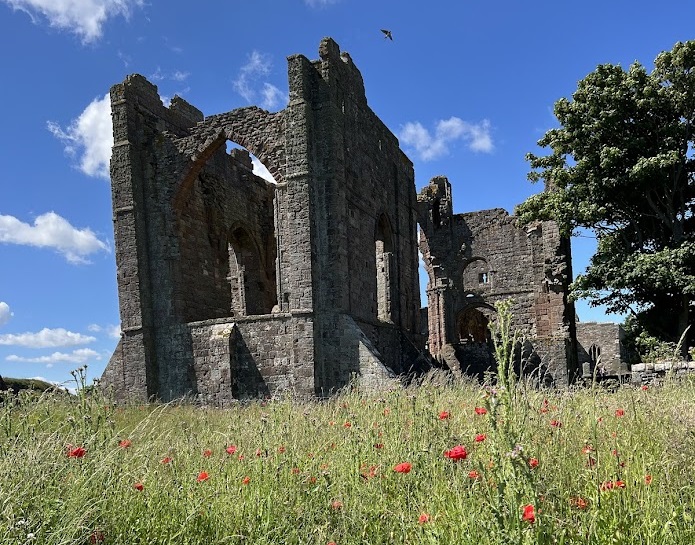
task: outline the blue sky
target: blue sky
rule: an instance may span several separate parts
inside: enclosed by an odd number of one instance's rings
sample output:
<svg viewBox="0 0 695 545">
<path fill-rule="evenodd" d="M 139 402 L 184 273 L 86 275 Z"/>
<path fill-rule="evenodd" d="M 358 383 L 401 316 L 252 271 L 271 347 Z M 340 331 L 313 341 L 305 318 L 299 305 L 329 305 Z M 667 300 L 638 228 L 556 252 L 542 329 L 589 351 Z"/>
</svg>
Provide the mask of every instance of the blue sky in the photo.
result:
<svg viewBox="0 0 695 545">
<path fill-rule="evenodd" d="M 130 73 L 140 73 L 156 84 L 165 102 L 178 93 L 209 116 L 254 103 L 272 111 L 284 108 L 287 99 L 286 56 L 299 53 L 315 60 L 321 37 L 332 36 L 352 57 L 364 77 L 369 105 L 401 140 L 401 145 L 414 162 L 418 190 L 434 175 L 445 174 L 453 184 L 455 213 L 503 206 L 508 210 L 541 188 L 527 182 L 526 152 L 539 152 L 535 142 L 556 123 L 551 108 L 559 97 L 570 97 L 578 81 L 602 62 L 627 66 L 637 60 L 650 67 L 656 54 L 694 36 L 695 3 L 672 0 L 653 1 L 589 0 L 582 2 L 436 0 L 428 3 L 387 0 L 204 0 L 200 2 L 125 0 L 0 0 L 0 34 L 5 44 L 0 63 L 0 101 L 4 107 L 0 144 L 5 168 L 0 176 L 0 376 L 39 377 L 61 382 L 70 380 L 70 371 L 87 363 L 89 377 L 99 377 L 117 343 L 119 323 L 108 163 L 111 141 L 108 90 Z M 574 238 L 573 245 L 575 274 L 584 270 L 593 247 L 591 238 Z M 580 302 L 577 313 L 582 321 L 620 320 Z M 381 28 L 392 30 L 393 42 L 382 37 Z"/>
</svg>

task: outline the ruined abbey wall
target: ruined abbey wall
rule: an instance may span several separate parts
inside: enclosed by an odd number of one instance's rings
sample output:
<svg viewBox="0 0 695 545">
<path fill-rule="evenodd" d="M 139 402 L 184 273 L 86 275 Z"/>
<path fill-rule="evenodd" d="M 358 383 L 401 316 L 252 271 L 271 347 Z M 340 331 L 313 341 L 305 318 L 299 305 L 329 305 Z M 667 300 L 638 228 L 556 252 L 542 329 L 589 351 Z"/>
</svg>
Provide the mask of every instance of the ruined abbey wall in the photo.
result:
<svg viewBox="0 0 695 545">
<path fill-rule="evenodd" d="M 496 319 L 495 302 L 512 298 L 513 327 L 530 339 L 525 357 L 528 372 L 538 373 L 542 381 L 565 385 L 575 378 L 577 366 L 573 306 L 567 300 L 568 285 L 572 279 L 569 240 L 561 238 L 554 222 L 539 222 L 521 229 L 514 218 L 501 208 L 461 214 L 452 214 L 451 185 L 445 177 L 439 177 L 432 180 L 418 195 L 419 221 L 421 230 L 420 247 L 428 276 L 428 308 L 429 350 L 434 357 L 451 368 L 460 371 L 479 375 L 495 367 L 488 324 Z"/>
<path fill-rule="evenodd" d="M 140 76 L 131 76 L 111 90 L 115 143 L 111 168 L 118 285 L 123 336 L 101 380 L 118 398 L 172 399 L 187 395 L 215 404 L 288 390 L 303 394 L 328 394 L 356 377 L 369 384 L 385 383 L 423 359 L 414 343 L 419 308 L 415 211 L 416 199 L 412 164 L 398 147 L 398 141 L 368 107 L 361 75 L 351 60 L 331 39 L 324 39 L 315 62 L 299 54 L 288 58 L 290 100 L 287 108 L 274 114 L 252 107 L 206 117 L 179 97 L 164 108 L 155 87 Z M 274 185 L 254 175 L 248 152 L 229 147 L 230 141 L 258 156 L 277 181 Z"/>
</svg>

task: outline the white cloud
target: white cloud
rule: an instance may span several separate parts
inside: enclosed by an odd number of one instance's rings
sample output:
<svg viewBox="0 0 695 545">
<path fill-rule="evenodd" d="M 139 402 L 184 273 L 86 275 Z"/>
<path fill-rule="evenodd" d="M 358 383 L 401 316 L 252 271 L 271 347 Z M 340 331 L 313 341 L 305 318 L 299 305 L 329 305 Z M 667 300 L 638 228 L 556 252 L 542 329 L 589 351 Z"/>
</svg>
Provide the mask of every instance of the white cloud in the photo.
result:
<svg viewBox="0 0 695 545">
<path fill-rule="evenodd" d="M 15 355 L 8 355 L 5 359 L 10 362 L 37 363 L 43 363 L 50 367 L 56 363 L 72 363 L 81 364 L 91 360 L 100 360 L 102 356 L 96 350 L 86 349 L 76 349 L 70 353 L 56 352 L 46 356 L 32 357 L 23 357 Z"/>
<path fill-rule="evenodd" d="M 274 184 L 278 183 L 277 182 L 268 170 L 256 157 L 252 155 L 251 157 L 253 168 L 253 173 L 258 176 Z"/>
<path fill-rule="evenodd" d="M 283 106 L 287 104 L 289 99 L 288 95 L 284 93 L 278 88 L 271 84 L 266 82 L 261 92 L 262 98 L 261 106 L 265 109 L 270 110 L 277 108 L 279 106 Z"/>
<path fill-rule="evenodd" d="M 66 154 L 74 157 L 80 153 L 79 168 L 85 175 L 109 179 L 109 165 L 113 143 L 113 135 L 110 100 L 110 95 L 106 94 L 102 99 L 95 98 L 75 120 L 65 130 L 56 123 L 49 120 L 47 126 L 51 133 L 64 143 Z"/>
<path fill-rule="evenodd" d="M 8 304 L 4 302 L 0 301 L 0 326 L 2 326 L 9 322 L 10 319 L 13 315 Z"/>
<path fill-rule="evenodd" d="M 85 256 L 100 251 L 110 251 L 109 246 L 101 240 L 88 228 L 80 229 L 75 228 L 66 220 L 54 212 L 49 212 L 36 217 L 32 226 L 10 215 L 0 215 L 0 243 L 4 243 L 53 248 L 63 255 L 71 263 L 89 263 Z"/>
<path fill-rule="evenodd" d="M 491 135 L 491 126 L 489 121 L 485 119 L 479 123 L 469 123 L 457 117 L 452 117 L 446 120 L 441 120 L 437 122 L 434 136 L 419 122 L 410 122 L 405 124 L 398 136 L 402 143 L 413 148 L 421 160 L 427 161 L 436 159 L 449 153 L 449 145 L 458 140 L 463 140 L 471 151 L 489 153 L 493 151 L 494 147 Z"/>
<path fill-rule="evenodd" d="M 129 17 L 132 8 L 142 6 L 145 2 L 142 0 L 2 0 L 14 9 L 26 12 L 35 24 L 38 19 L 45 18 L 52 27 L 70 31 L 81 37 L 83 43 L 94 42 L 102 36 L 103 26 L 107 19 L 118 16 Z"/>
<path fill-rule="evenodd" d="M 90 343 L 97 339 L 92 336 L 88 336 L 66 330 L 62 328 L 53 329 L 45 328 L 40 331 L 35 333 L 29 332 L 18 334 L 4 334 L 0 335 L 0 345 L 21 346 L 32 348 L 43 348 L 73 346 Z"/>
<path fill-rule="evenodd" d="M 101 326 L 97 324 L 90 324 L 87 328 L 89 332 L 96 333 L 106 333 L 107 336 L 113 339 L 120 339 L 121 335 L 121 330 L 120 325 L 116 325 L 110 324 L 105 326 Z"/>
<path fill-rule="evenodd" d="M 172 80 L 176 81 L 181 82 L 185 81 L 189 76 L 190 74 L 189 72 L 185 72 L 179 71 L 178 70 L 173 73 L 170 76 Z"/>
<path fill-rule="evenodd" d="M 289 99 L 288 95 L 275 86 L 267 82 L 259 81 L 270 74 L 272 64 L 270 58 L 266 55 L 254 49 L 250 54 L 248 58 L 248 62 L 240 69 L 238 77 L 233 83 L 234 89 L 248 102 L 254 102 L 260 94 L 261 106 L 266 109 L 274 109 L 287 103 Z"/>
</svg>

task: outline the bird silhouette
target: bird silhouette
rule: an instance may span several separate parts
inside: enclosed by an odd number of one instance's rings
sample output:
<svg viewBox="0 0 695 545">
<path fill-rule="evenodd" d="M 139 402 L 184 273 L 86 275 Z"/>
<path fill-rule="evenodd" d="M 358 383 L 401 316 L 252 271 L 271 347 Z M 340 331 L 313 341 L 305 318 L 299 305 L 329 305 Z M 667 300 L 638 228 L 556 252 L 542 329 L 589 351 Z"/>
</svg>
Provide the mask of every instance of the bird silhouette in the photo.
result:
<svg viewBox="0 0 695 545">
<path fill-rule="evenodd" d="M 387 38 L 393 41 L 392 33 L 390 30 L 382 29 L 381 28 L 381 32 L 384 33 L 384 37 L 385 39 Z"/>
</svg>

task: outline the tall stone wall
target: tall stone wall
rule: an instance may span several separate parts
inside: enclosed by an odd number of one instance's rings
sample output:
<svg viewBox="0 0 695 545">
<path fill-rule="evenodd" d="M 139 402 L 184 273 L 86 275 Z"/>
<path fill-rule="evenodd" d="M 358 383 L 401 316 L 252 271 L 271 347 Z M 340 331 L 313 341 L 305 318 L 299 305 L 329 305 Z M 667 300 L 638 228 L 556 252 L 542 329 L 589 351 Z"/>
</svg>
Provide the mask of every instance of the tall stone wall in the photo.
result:
<svg viewBox="0 0 695 545">
<path fill-rule="evenodd" d="M 421 231 L 420 246 L 428 276 L 428 293 L 429 349 L 433 356 L 454 369 L 480 374 L 494 366 L 488 324 L 496 319 L 495 302 L 512 298 L 513 327 L 524 334 L 531 342 L 534 351 L 527 356 L 543 379 L 567 385 L 576 375 L 576 348 L 573 305 L 567 301 L 568 284 L 571 280 L 569 241 L 561 238 L 556 225 L 551 222 L 540 222 L 523 229 L 518 226 L 515 218 L 500 208 L 462 214 L 452 214 L 451 186 L 445 177 L 433 179 L 418 195 L 419 219 Z"/>
<path fill-rule="evenodd" d="M 330 37 L 321 41 L 318 61 L 297 55 L 288 58 L 289 107 L 273 114 L 253 106 L 207 117 L 178 97 L 164 108 L 155 87 L 138 74 L 111 88 L 115 146 L 111 168 L 119 294 L 123 336 L 101 380 L 118 397 L 171 399 L 191 395 L 210 403 L 225 404 L 234 398 L 271 394 L 282 389 L 322 394 L 344 386 L 355 376 L 364 375 L 366 383 L 387 382 L 396 373 L 407 371 L 422 358 L 414 343 L 419 313 L 415 210 L 416 198 L 412 164 L 400 150 L 396 138 L 368 107 L 361 75 L 350 58 Z M 248 151 L 229 148 L 230 141 L 258 156 L 277 181 L 274 185 L 254 175 Z"/>
</svg>

